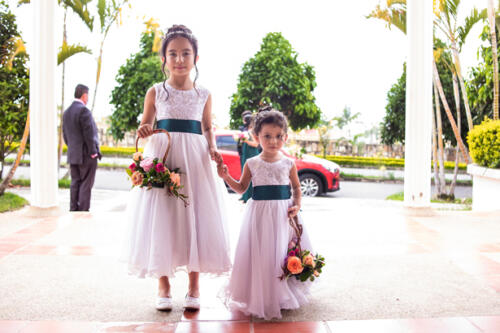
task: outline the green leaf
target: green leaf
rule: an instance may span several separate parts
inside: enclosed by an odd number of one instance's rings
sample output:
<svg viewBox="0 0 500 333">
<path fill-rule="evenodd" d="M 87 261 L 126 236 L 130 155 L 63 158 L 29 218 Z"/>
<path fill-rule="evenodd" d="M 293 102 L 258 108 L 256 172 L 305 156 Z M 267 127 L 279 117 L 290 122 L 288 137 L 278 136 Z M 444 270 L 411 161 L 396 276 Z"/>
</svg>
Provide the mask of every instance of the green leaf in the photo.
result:
<svg viewBox="0 0 500 333">
<path fill-rule="evenodd" d="M 58 65 L 59 65 L 74 55 L 80 53 L 86 53 L 91 54 L 91 50 L 84 46 L 71 44 L 69 45 L 64 42 L 63 41 L 63 45 L 60 48 L 58 54 Z"/>
</svg>

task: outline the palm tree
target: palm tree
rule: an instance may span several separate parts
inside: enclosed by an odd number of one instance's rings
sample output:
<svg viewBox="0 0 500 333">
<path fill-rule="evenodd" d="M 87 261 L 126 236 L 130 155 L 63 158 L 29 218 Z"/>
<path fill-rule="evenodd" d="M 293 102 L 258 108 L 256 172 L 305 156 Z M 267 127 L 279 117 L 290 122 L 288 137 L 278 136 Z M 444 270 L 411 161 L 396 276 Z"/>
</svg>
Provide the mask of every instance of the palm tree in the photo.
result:
<svg viewBox="0 0 500 333">
<path fill-rule="evenodd" d="M 496 17 L 495 8 L 493 0 L 488 0 L 488 18 L 491 38 L 492 50 L 493 65 L 494 85 L 493 110 L 493 119 L 499 119 L 499 89 L 498 66 L 497 41 L 496 30 Z"/>
<path fill-rule="evenodd" d="M 438 1 L 435 6 L 435 11 L 436 17 L 433 24 L 444 34 L 450 43 L 456 74 L 459 80 L 465 107 L 469 131 L 473 126 L 472 117 L 468 100 L 467 94 L 461 69 L 460 53 L 462 48 L 469 33 L 475 24 L 487 18 L 486 10 L 479 11 L 475 7 L 465 21 L 464 25 L 459 26 L 457 16 L 461 0 L 436 0 Z"/>
<path fill-rule="evenodd" d="M 102 65 L 102 57 L 104 45 L 106 39 L 108 34 L 111 27 L 115 22 L 119 25 L 122 25 L 121 15 L 123 7 L 127 4 L 129 0 L 121 0 L 117 2 L 116 0 L 107 1 L 105 0 L 98 0 L 97 6 L 97 10 L 99 18 L 100 26 L 100 34 L 101 38 L 100 43 L 99 55 L 97 59 L 97 66 L 95 87 L 93 96 L 93 100 L 91 108 L 92 112 L 94 109 L 100 77 Z"/>
</svg>

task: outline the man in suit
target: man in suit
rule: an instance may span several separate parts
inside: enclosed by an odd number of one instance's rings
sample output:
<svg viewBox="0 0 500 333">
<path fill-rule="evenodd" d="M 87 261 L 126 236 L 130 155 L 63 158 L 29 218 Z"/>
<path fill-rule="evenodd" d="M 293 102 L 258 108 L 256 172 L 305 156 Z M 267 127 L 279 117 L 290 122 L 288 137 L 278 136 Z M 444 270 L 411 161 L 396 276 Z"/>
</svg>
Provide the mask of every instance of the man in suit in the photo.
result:
<svg viewBox="0 0 500 333">
<path fill-rule="evenodd" d="M 75 99 L 71 105 L 66 109 L 63 115 L 63 132 L 64 140 L 67 146 L 67 162 L 70 166 L 71 177 L 70 196 L 70 211 L 88 211 L 90 207 L 91 192 L 94 182 L 97 165 L 97 160 L 102 157 L 99 146 L 97 127 L 90 111 L 86 106 L 88 99 L 89 88 L 83 84 L 78 84 L 75 89 Z"/>
</svg>

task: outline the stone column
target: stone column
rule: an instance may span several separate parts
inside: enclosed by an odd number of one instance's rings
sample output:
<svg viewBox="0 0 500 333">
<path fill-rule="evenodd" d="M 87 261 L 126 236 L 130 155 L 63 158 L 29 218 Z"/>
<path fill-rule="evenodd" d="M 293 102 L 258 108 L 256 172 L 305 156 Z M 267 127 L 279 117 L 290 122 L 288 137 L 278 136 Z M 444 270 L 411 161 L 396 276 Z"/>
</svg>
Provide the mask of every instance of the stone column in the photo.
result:
<svg viewBox="0 0 500 333">
<path fill-rule="evenodd" d="M 404 203 L 406 207 L 430 207 L 431 185 L 431 169 L 432 95 L 433 20 L 433 0 L 407 0 L 407 33 L 409 46 L 408 50 L 406 91 L 405 156 L 404 191 Z"/>
<path fill-rule="evenodd" d="M 58 206 L 57 144 L 57 108 L 55 94 L 55 77 L 57 62 L 57 47 L 55 41 L 55 23 L 57 2 L 53 0 L 38 0 L 31 2 L 33 13 L 33 27 L 34 31 L 32 44 L 30 48 L 30 109 L 31 114 L 30 133 L 30 161 L 31 195 L 31 205 L 34 210 L 41 211 Z"/>
</svg>

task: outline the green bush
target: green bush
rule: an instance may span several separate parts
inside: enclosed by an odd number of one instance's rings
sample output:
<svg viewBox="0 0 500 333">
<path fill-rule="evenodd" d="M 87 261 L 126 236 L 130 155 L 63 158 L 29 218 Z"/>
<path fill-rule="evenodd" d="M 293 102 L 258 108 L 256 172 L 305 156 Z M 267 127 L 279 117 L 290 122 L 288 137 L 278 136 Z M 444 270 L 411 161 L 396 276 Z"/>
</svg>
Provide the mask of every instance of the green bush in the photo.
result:
<svg viewBox="0 0 500 333">
<path fill-rule="evenodd" d="M 383 166 L 387 167 L 400 168 L 404 168 L 404 159 L 390 158 L 363 157 L 355 156 L 345 156 L 327 155 L 325 159 L 335 162 L 341 166 L 362 167 L 370 166 L 379 167 Z M 445 161 L 444 165 L 446 169 L 453 169 L 456 163 L 452 162 Z M 464 170 L 466 169 L 466 163 L 459 163 L 459 169 Z M 319 157 L 323 156 L 317 155 Z"/>
<path fill-rule="evenodd" d="M 493 120 L 486 118 L 480 125 L 476 125 L 468 134 L 467 139 L 469 146 L 471 156 L 476 164 L 490 168 L 500 168 L 500 120 Z"/>
</svg>

